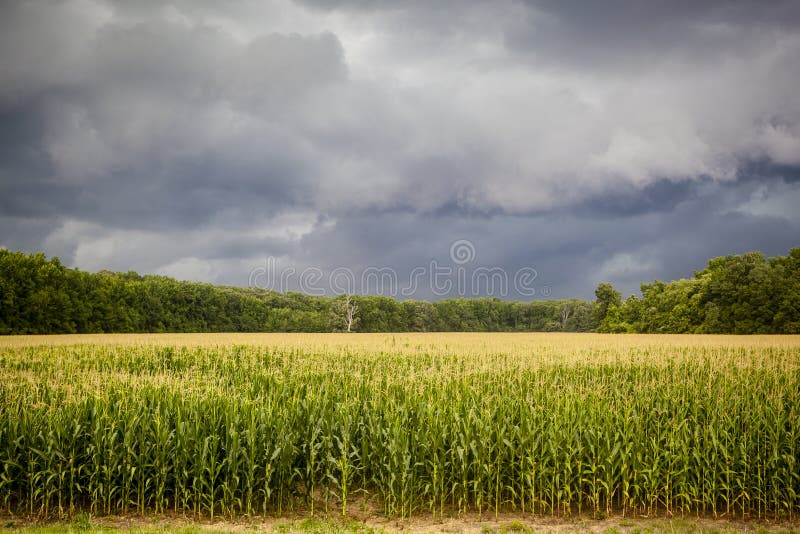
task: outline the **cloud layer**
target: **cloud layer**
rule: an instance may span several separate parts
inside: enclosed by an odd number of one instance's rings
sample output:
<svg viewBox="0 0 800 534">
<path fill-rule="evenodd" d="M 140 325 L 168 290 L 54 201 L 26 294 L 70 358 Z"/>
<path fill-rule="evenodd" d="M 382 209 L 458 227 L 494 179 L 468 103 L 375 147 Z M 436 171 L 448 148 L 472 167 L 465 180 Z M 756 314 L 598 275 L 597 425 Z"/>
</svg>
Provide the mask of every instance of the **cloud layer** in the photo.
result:
<svg viewBox="0 0 800 534">
<path fill-rule="evenodd" d="M 598 281 L 610 280 L 629 293 L 643 280 L 688 276 L 711 256 L 760 249 L 774 256 L 800 244 L 800 115 L 800 6 L 793 1 L 641 2 L 622 0 L 589 6 L 563 2 L 431 2 L 331 1 L 138 2 L 77 0 L 57 2 L 22 1 L 2 4 L 0 35 L 0 246 L 59 255 L 66 263 L 88 269 L 131 269 L 228 284 L 247 285 L 250 271 L 272 255 L 283 266 L 333 268 L 393 267 L 402 277 L 433 260 L 447 261 L 451 242 L 467 238 L 477 247 L 474 266 L 533 267 L 553 297 L 589 297 Z"/>
</svg>

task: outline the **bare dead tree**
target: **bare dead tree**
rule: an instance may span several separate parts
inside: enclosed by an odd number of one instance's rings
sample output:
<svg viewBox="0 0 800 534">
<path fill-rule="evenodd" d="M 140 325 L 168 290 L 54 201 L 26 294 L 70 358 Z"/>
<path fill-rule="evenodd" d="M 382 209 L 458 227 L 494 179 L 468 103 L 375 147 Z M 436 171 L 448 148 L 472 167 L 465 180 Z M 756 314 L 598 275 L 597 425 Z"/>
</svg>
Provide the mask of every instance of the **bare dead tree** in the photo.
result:
<svg viewBox="0 0 800 534">
<path fill-rule="evenodd" d="M 561 321 L 561 329 L 565 331 L 567 321 L 572 314 L 572 310 L 569 305 L 565 305 L 560 311 Z"/>
<path fill-rule="evenodd" d="M 350 332 L 355 323 L 357 319 L 358 306 L 348 293 L 345 297 L 345 309 L 346 331 Z"/>
<path fill-rule="evenodd" d="M 332 321 L 335 330 L 342 330 L 350 333 L 358 322 L 358 312 L 359 308 L 353 297 L 348 294 L 344 294 L 343 298 L 334 300 L 331 309 Z"/>
</svg>

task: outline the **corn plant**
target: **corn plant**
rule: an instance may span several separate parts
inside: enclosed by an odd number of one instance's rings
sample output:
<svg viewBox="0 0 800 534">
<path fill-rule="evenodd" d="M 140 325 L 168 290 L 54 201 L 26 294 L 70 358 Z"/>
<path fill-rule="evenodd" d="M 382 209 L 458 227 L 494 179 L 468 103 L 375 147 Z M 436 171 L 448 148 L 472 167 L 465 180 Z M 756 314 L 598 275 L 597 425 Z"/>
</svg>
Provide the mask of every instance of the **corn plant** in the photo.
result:
<svg viewBox="0 0 800 534">
<path fill-rule="evenodd" d="M 515 334 L 398 334 L 392 335 L 148 336 L 90 337 L 83 343 L 63 344 L 65 338 L 7 338 L 0 341 L 0 501 L 5 512 L 40 517 L 68 517 L 84 511 L 97 515 L 174 512 L 208 517 L 320 511 L 347 514 L 352 503 L 371 501 L 389 517 L 467 512 L 490 513 L 512 510 L 527 514 L 692 514 L 725 517 L 793 518 L 800 508 L 800 341 L 796 337 L 630 336 Z"/>
</svg>

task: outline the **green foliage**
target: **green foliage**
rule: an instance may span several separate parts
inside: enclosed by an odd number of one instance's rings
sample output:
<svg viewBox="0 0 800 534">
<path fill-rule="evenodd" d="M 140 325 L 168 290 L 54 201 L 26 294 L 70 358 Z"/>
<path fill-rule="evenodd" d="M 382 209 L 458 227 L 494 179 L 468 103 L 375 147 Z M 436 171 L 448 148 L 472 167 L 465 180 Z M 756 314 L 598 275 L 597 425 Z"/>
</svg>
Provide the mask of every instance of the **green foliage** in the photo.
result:
<svg viewBox="0 0 800 534">
<path fill-rule="evenodd" d="M 42 254 L 29 255 L 0 249 L 0 334 L 124 332 L 189 332 L 326 331 L 328 301 L 295 293 L 281 294 L 249 288 L 228 287 L 178 281 L 164 276 L 141 276 L 134 272 L 122 273 L 101 272 L 94 274 L 64 267 L 57 258 L 48 259 Z"/>
<path fill-rule="evenodd" d="M 641 286 L 642 298 L 631 296 L 623 302 L 620 294 L 608 283 L 598 284 L 595 303 L 576 300 L 513 302 L 493 298 L 447 299 L 433 303 L 376 296 L 353 297 L 358 307 L 357 330 L 363 332 L 440 331 L 527 331 L 689 333 L 800 333 L 800 249 L 792 249 L 786 257 L 766 259 L 760 252 L 715 258 L 693 278 L 666 282 L 657 280 Z M 282 293 L 265 290 L 176 281 L 168 277 L 104 271 L 94 274 L 64 267 L 57 258 L 0 250 L 0 334 L 124 332 L 319 332 L 342 330 L 339 300 L 292 292 Z"/>
<path fill-rule="evenodd" d="M 429 345 L 423 350 L 318 350 L 300 347 L 214 345 L 209 347 L 83 345 L 0 348 L 0 509 L 5 513 L 45 518 L 74 517 L 74 528 L 91 524 L 91 515 L 165 513 L 232 517 L 282 513 L 302 508 L 338 514 L 369 500 L 391 517 L 419 513 L 516 511 L 536 514 L 709 515 L 784 518 L 800 512 L 800 377 L 797 345 L 746 346 L 734 343 L 709 347 L 698 345 L 607 348 L 574 359 L 543 345 L 541 352 L 479 351 L 468 355 Z"/>
<path fill-rule="evenodd" d="M 599 284 L 595 292 L 596 299 L 595 316 L 596 322 L 602 325 L 602 323 L 606 317 L 610 308 L 621 306 L 621 293 L 615 290 L 610 283 L 603 282 Z"/>
<path fill-rule="evenodd" d="M 603 318 L 597 331 L 606 332 L 678 333 L 731 333 L 735 334 L 800 333 L 800 249 L 791 249 L 787 256 L 767 259 L 759 252 L 715 258 L 709 261 L 707 268 L 695 273 L 695 278 L 664 282 L 657 280 L 650 284 L 641 284 L 642 298 L 630 297 L 620 304 L 615 297 L 619 294 L 608 284 L 601 284 L 597 291 L 596 313 Z"/>
<path fill-rule="evenodd" d="M 295 292 L 281 293 L 252 288 L 228 287 L 177 281 L 168 277 L 103 271 L 94 274 L 64 267 L 57 258 L 48 259 L 42 254 L 27 255 L 23 253 L 0 250 L 0 334 L 136 332 L 320 332 L 345 329 L 341 323 L 341 298 L 314 297 Z M 596 327 L 592 303 L 581 301 L 510 302 L 492 298 L 470 299 L 450 299 L 434 303 L 421 301 L 401 301 L 381 296 L 354 296 L 358 308 L 356 320 L 358 332 L 438 331 L 591 331 Z M 572 310 L 569 319 L 562 323 L 559 314 L 566 305 Z"/>
</svg>

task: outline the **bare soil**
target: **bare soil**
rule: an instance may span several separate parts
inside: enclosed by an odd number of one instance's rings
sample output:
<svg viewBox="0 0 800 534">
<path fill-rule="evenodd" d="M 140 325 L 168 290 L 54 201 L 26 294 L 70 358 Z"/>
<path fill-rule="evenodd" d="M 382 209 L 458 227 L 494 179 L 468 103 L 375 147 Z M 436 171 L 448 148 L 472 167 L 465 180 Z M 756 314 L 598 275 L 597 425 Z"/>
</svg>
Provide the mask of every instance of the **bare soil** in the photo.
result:
<svg viewBox="0 0 800 534">
<path fill-rule="evenodd" d="M 242 532 L 315 533 L 336 532 L 345 533 L 356 532 L 477 534 L 482 533 L 544 532 L 637 533 L 654 532 L 800 532 L 800 521 L 747 520 L 690 516 L 682 517 L 641 517 L 631 518 L 616 516 L 596 520 L 590 516 L 554 517 L 515 513 L 487 514 L 468 513 L 440 518 L 429 515 L 417 515 L 407 519 L 389 519 L 380 515 L 364 513 L 343 518 L 336 513 L 311 516 L 307 514 L 278 517 L 266 517 L 211 519 L 174 515 L 116 516 L 91 518 L 90 526 L 77 527 L 74 521 L 38 521 L 12 516 L 0 516 L 0 531 L 42 527 L 47 530 L 68 530 L 90 532 L 96 529 L 128 530 L 150 532 L 188 531 L 193 532 Z"/>
</svg>

